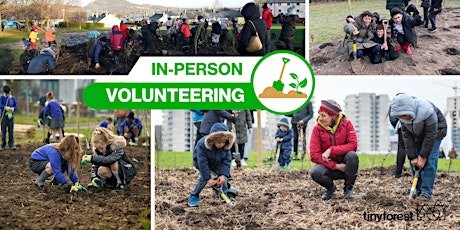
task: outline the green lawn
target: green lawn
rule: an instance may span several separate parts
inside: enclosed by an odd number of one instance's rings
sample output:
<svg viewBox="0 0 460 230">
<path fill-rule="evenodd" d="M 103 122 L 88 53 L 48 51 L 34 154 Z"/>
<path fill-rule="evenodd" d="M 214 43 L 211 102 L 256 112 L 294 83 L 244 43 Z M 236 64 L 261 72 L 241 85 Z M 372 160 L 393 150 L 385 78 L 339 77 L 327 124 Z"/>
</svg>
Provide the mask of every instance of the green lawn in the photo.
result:
<svg viewBox="0 0 460 230">
<path fill-rule="evenodd" d="M 155 152 L 155 156 L 154 163 L 156 168 L 181 168 L 192 167 L 193 165 L 191 152 Z M 359 154 L 360 164 L 360 169 L 375 167 L 386 167 L 395 165 L 396 159 L 396 155 L 373 155 Z M 291 169 L 308 169 L 314 164 L 308 161 L 291 161 Z M 250 152 L 248 163 L 248 168 L 257 168 L 257 152 Z M 262 155 L 263 163 L 262 168 L 270 168 L 272 161 L 268 160 L 273 153 L 266 152 Z M 445 159 L 439 159 L 438 168 L 439 171 L 448 171 L 449 160 Z M 460 159 L 452 159 L 451 171 L 460 172 Z M 407 160 L 404 167 L 410 167 Z"/>
<path fill-rule="evenodd" d="M 386 8 L 386 1 L 351 1 L 351 14 L 347 1 L 329 3 L 315 4 L 310 4 L 310 8 L 309 33 L 315 37 L 312 43 L 310 39 L 311 44 L 322 43 L 329 40 L 344 36 L 343 27 L 345 24 L 345 19 L 347 15 L 357 16 L 365 10 L 369 10 L 371 12 L 378 12 L 381 18 L 390 18 L 389 12 Z M 460 1 L 456 0 L 448 0 L 443 2 L 444 8 L 449 7 L 460 7 Z M 412 1 L 409 3 L 415 3 L 420 12 L 424 11 L 419 6 L 421 1 Z"/>
</svg>

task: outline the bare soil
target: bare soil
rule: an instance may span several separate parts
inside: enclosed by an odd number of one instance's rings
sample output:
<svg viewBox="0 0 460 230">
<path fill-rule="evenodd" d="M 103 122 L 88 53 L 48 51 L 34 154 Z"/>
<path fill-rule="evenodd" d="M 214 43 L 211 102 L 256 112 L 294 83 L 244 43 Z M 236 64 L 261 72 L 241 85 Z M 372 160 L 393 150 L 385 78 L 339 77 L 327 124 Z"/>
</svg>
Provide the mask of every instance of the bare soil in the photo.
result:
<svg viewBox="0 0 460 230">
<path fill-rule="evenodd" d="M 328 201 L 322 201 L 320 197 L 325 190 L 311 179 L 307 170 L 299 170 L 283 171 L 267 169 L 232 169 L 233 180 L 231 184 L 239 190 L 239 196 L 232 200 L 234 207 L 220 202 L 211 188 L 207 187 L 200 193 L 199 207 L 188 207 L 187 202 L 199 176 L 198 172 L 191 168 L 179 169 L 156 169 L 155 176 L 155 229 L 162 229 L 346 229 L 446 229 L 457 228 L 460 224 L 460 200 L 456 191 L 460 191 L 460 175 L 443 172 L 438 172 L 432 204 L 419 205 L 409 202 L 407 198 L 413 179 L 406 168 L 401 179 L 395 179 L 391 175 L 395 167 L 385 168 L 379 167 L 360 171 L 354 190 L 356 201 L 349 201 L 344 199 L 342 181 L 336 181 L 337 189 L 332 199 Z M 378 221 L 370 218 L 367 214 L 378 214 L 383 218 Z"/>
<path fill-rule="evenodd" d="M 142 229 L 141 218 L 150 220 L 150 203 L 151 199 L 150 186 L 150 147 L 126 147 L 125 151 L 130 157 L 138 160 L 136 164 L 138 174 L 125 191 L 117 192 L 109 188 L 92 189 L 87 193 L 83 192 L 71 193 L 59 186 L 53 186 L 48 180 L 44 190 L 40 190 L 33 184 L 37 176 L 29 168 L 28 160 L 33 150 L 43 145 L 40 142 L 17 145 L 18 150 L 13 151 L 8 149 L 0 152 L 0 191 L 0 229 L 124 229 Z M 84 165 L 79 169 L 78 174 L 81 184 L 85 186 L 90 182 L 90 165 Z"/>
<path fill-rule="evenodd" d="M 367 59 L 362 59 L 358 60 L 357 68 L 352 68 L 352 61 L 349 62 L 348 53 L 342 54 L 337 52 L 338 48 L 342 45 L 343 38 L 339 38 L 319 44 L 310 46 L 310 62 L 316 75 L 402 75 L 460 75 L 460 43 L 458 42 L 460 30 L 460 8 L 445 8 L 442 13 L 437 16 L 437 24 L 438 30 L 435 32 L 431 32 L 421 26 L 416 27 L 418 35 L 418 48 L 413 49 L 413 55 L 407 55 L 404 50 L 399 52 L 400 56 L 398 59 L 374 65 Z"/>
</svg>

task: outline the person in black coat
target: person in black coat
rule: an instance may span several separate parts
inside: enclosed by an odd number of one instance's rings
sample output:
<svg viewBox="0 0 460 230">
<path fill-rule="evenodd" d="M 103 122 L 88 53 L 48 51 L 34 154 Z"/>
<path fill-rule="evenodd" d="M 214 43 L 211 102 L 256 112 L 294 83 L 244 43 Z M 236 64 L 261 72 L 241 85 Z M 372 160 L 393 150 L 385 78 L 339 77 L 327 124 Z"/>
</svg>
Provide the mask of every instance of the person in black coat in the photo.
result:
<svg viewBox="0 0 460 230">
<path fill-rule="evenodd" d="M 432 25 L 432 28 L 429 29 L 429 31 L 434 32 L 437 30 L 436 23 L 436 18 L 437 14 L 441 13 L 442 9 L 442 0 L 432 0 L 431 6 L 429 12 L 429 19 Z"/>
<path fill-rule="evenodd" d="M 238 51 L 241 55 L 245 55 L 262 56 L 266 54 L 265 47 L 267 37 L 266 34 L 266 23 L 261 19 L 261 15 L 258 8 L 255 3 L 251 2 L 243 6 L 241 13 L 245 19 L 245 23 L 242 29 L 240 34 L 240 38 L 238 42 Z M 256 35 L 256 31 L 257 32 L 263 46 L 261 50 L 253 52 L 249 52 L 245 49 L 249 46 L 250 37 Z"/>
<path fill-rule="evenodd" d="M 407 54 L 411 55 L 413 53 L 409 46 L 417 47 L 417 33 L 414 26 L 419 26 L 424 22 L 421 16 L 417 14 L 412 17 L 407 13 L 402 11 L 398 8 L 393 8 L 391 11 L 391 17 L 390 24 L 392 33 L 392 37 L 398 41 L 399 45 L 395 47 L 395 52 L 400 50 L 405 49 Z"/>
<path fill-rule="evenodd" d="M 288 50 L 294 51 L 294 49 L 293 42 L 296 30 L 296 22 L 298 19 L 297 11 L 296 7 L 293 6 L 290 10 L 287 17 L 285 19 L 281 20 L 282 27 L 280 35 L 279 40 L 284 41 L 286 44 Z"/>
</svg>

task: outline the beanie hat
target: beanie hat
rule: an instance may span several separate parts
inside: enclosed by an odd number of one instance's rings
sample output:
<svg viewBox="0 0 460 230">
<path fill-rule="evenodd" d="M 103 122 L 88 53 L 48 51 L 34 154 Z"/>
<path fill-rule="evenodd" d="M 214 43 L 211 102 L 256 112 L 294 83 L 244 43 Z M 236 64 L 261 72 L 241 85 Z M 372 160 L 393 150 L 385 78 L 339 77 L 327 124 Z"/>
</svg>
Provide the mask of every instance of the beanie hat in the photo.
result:
<svg viewBox="0 0 460 230">
<path fill-rule="evenodd" d="M 291 7 L 288 13 L 288 15 L 297 15 L 297 9 L 294 5 L 293 7 Z"/>
<path fill-rule="evenodd" d="M 133 120 L 134 118 L 134 112 L 131 111 L 131 113 L 130 111 L 127 117 L 128 119 Z"/>
<path fill-rule="evenodd" d="M 354 17 L 352 15 L 348 15 L 346 18 L 346 23 L 349 23 L 348 19 L 350 18 L 354 20 Z"/>
<path fill-rule="evenodd" d="M 339 112 L 343 111 L 342 110 L 340 106 L 336 101 L 332 100 L 328 99 L 330 100 L 321 100 L 321 105 L 319 109 L 320 111 L 324 111 L 331 115 L 338 116 Z"/>
<path fill-rule="evenodd" d="M 53 49 L 49 47 L 50 48 L 46 48 L 44 49 L 39 53 L 42 54 L 48 53 L 54 58 L 56 58 L 56 53 L 54 49 L 53 51 Z"/>
<path fill-rule="evenodd" d="M 372 16 L 377 18 L 377 22 L 376 23 L 380 21 L 380 16 L 377 12 L 373 12 L 375 13 L 372 13 Z"/>
<path fill-rule="evenodd" d="M 100 38 L 99 41 L 103 42 L 107 42 L 107 38 L 104 36 Z"/>
</svg>

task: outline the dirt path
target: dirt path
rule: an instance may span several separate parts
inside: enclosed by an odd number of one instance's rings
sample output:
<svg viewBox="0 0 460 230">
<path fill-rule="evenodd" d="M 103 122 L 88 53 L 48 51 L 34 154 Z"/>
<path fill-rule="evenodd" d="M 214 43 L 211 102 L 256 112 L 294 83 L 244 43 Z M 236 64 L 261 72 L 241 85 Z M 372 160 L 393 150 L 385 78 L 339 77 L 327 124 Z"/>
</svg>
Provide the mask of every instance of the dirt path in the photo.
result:
<svg viewBox="0 0 460 230">
<path fill-rule="evenodd" d="M 352 69 L 347 54 L 341 54 L 336 52 L 342 42 L 342 38 L 335 39 L 321 44 L 310 46 L 310 62 L 316 75 L 352 75 L 356 74 L 373 75 L 460 75 L 460 43 L 458 42 L 460 31 L 460 8 L 446 8 L 437 18 L 438 26 L 438 30 L 433 33 L 422 27 L 417 27 L 418 39 L 418 48 L 413 49 L 413 55 L 407 55 L 404 51 L 400 51 L 400 57 L 393 61 L 389 61 L 375 65 L 364 59 L 359 60 L 361 67 L 360 71 L 355 73 Z"/>
</svg>

